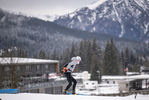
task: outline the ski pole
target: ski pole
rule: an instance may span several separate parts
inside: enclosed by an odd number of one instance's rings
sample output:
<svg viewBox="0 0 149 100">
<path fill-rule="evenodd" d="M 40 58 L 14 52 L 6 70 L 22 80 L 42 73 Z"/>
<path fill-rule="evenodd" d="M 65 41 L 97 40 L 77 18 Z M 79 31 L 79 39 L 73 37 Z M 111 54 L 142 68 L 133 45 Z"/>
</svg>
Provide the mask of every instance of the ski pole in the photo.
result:
<svg viewBox="0 0 149 100">
<path fill-rule="evenodd" d="M 50 75 L 45 77 L 50 77 L 50 78 L 55 76 L 59 76 L 63 73 L 57 73 L 59 74 Z"/>
</svg>

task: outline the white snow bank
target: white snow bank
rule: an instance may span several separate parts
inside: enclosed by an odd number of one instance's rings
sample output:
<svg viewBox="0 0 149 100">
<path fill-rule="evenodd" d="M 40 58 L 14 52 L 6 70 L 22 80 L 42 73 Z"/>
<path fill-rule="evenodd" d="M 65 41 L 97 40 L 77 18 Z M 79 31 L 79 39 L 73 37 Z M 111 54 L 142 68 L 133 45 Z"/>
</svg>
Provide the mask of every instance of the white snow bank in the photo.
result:
<svg viewBox="0 0 149 100">
<path fill-rule="evenodd" d="M 64 99 L 71 100 L 134 100 L 134 96 L 134 95 L 124 97 L 120 97 L 104 96 L 89 96 L 73 95 L 58 95 L 42 94 L 37 94 L 25 93 L 21 93 L 19 94 L 0 94 L 0 98 L 3 100 L 66 100 Z M 147 100 L 149 99 L 149 95 L 140 95 L 138 94 L 136 99 L 135 100 Z"/>
</svg>

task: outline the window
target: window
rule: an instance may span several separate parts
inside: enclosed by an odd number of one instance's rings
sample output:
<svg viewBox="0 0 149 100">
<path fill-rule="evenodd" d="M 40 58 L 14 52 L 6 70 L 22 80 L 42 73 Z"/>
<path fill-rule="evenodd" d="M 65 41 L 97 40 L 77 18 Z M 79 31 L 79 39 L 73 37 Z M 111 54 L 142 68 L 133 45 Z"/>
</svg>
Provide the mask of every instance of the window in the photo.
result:
<svg viewBox="0 0 149 100">
<path fill-rule="evenodd" d="M 128 87 L 128 83 L 127 82 L 126 87 Z"/>
<path fill-rule="evenodd" d="M 90 89 L 89 91 L 94 91 L 94 89 Z"/>
<path fill-rule="evenodd" d="M 52 72 L 56 72 L 56 66 L 55 68 L 56 64 L 50 64 L 49 66 L 49 70 L 48 71 Z"/>
<path fill-rule="evenodd" d="M 17 66 L 16 69 L 17 72 L 20 73 L 20 66 Z"/>
<path fill-rule="evenodd" d="M 18 71 L 20 71 L 20 66 L 17 66 L 16 69 Z"/>
<path fill-rule="evenodd" d="M 49 66 L 47 65 L 45 65 L 45 70 L 48 71 L 49 70 Z"/>
<path fill-rule="evenodd" d="M 36 68 L 37 71 L 40 71 L 40 65 L 37 65 Z"/>
<path fill-rule="evenodd" d="M 30 66 L 26 66 L 26 71 L 29 72 L 30 72 Z"/>
<path fill-rule="evenodd" d="M 109 81 L 106 82 L 109 84 Z"/>
<path fill-rule="evenodd" d="M 8 67 L 9 66 L 5 67 L 5 72 L 7 72 L 11 69 Z"/>
<path fill-rule="evenodd" d="M 115 84 L 115 81 L 113 81 L 113 84 Z"/>
</svg>

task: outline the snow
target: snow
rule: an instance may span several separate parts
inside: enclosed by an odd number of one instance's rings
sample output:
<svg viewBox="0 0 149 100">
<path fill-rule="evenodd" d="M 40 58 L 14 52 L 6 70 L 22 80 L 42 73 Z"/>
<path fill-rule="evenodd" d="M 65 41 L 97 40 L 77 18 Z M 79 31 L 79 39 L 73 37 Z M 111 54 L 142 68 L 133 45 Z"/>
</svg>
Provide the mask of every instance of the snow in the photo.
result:
<svg viewBox="0 0 149 100">
<path fill-rule="evenodd" d="M 69 17 L 72 18 L 76 15 L 76 13 L 73 13 L 69 14 Z"/>
<path fill-rule="evenodd" d="M 95 9 L 100 5 L 107 1 L 108 0 L 100 0 L 92 4 L 87 6 L 88 8 L 92 10 Z"/>
<path fill-rule="evenodd" d="M 81 17 L 82 16 L 77 16 L 77 17 L 80 23 L 81 21 L 82 23 Z"/>
<path fill-rule="evenodd" d="M 93 24 L 95 22 L 96 18 L 96 13 L 94 13 L 92 14 L 91 23 Z M 94 29 L 93 29 L 94 31 L 96 30 Z"/>
<path fill-rule="evenodd" d="M 112 85 L 111 83 L 111 87 L 109 84 L 103 84 L 99 85 L 101 86 L 99 89 L 100 93 L 105 94 L 113 94 L 120 93 L 119 90 L 119 89 L 118 85 Z M 106 87 L 106 85 L 107 85 L 107 86 Z"/>
<path fill-rule="evenodd" d="M 144 9 L 145 12 L 148 8 L 149 7 L 145 4 L 144 0 L 135 0 L 135 1 L 138 5 Z"/>
<path fill-rule="evenodd" d="M 37 59 L 29 58 L 25 58 L 11 57 L 13 58 L 5 57 L 3 58 L 2 56 L 0 59 L 0 64 L 4 64 L 15 63 L 19 64 L 28 63 L 57 63 L 60 61 L 56 60 L 49 60 Z"/>
<path fill-rule="evenodd" d="M 52 22 L 60 17 L 57 15 L 41 15 L 39 14 L 35 16 L 34 17 L 47 21 L 51 21 Z"/>
<path fill-rule="evenodd" d="M 132 95 L 123 97 L 115 96 L 117 97 L 113 96 L 89 96 L 73 95 L 59 95 L 45 94 L 41 94 L 25 93 L 21 93 L 17 94 L 0 94 L 0 98 L 3 100 L 21 100 L 19 99 L 24 100 L 65 100 L 63 99 L 72 100 L 134 100 L 134 97 L 136 95 Z M 148 100 L 149 96 L 149 95 L 142 95 L 138 94 L 136 99 L 135 100 Z"/>
<path fill-rule="evenodd" d="M 85 95 L 87 96 L 81 95 L 70 95 L 54 94 L 50 94 L 34 93 L 19 93 L 17 94 L 0 94 L 0 98 L 3 100 L 21 100 L 19 99 L 24 100 L 58 100 L 63 99 L 74 100 L 78 99 L 79 100 L 92 100 L 90 99 L 95 100 L 134 100 L 135 95 L 134 94 L 132 95 L 122 97 L 118 96 L 95 96 Z M 101 93 L 102 94 L 108 94 L 119 93 L 119 89 L 117 85 L 113 84 L 100 84 L 99 86 L 99 90 Z M 101 78 L 104 79 L 138 79 L 138 78 L 140 79 L 145 78 L 149 79 L 149 75 L 137 75 L 133 76 L 105 76 Z M 82 77 L 84 74 L 88 76 L 84 78 L 87 78 L 87 80 L 90 76 L 90 74 L 86 72 L 83 73 L 73 73 L 74 76 L 75 74 L 75 79 L 77 78 L 79 79 L 84 77 Z M 144 95 L 138 94 L 136 100 L 148 100 L 149 96 L 149 95 Z M 96 81 L 89 82 L 91 81 L 85 82 L 85 83 L 89 83 L 87 87 L 87 88 L 91 88 L 90 87 L 92 83 L 93 82 L 96 83 L 95 86 L 96 84 L 97 86 L 97 82 Z M 56 73 L 52 73 L 49 75 L 53 75 Z M 55 76 L 55 78 L 58 78 L 58 76 Z M 88 94 L 89 94 L 89 92 L 85 93 Z M 95 93 L 93 94 L 96 94 L 96 90 Z M 95 88 L 97 88 L 96 86 Z M 80 91 L 79 93 L 81 93 Z"/>
<path fill-rule="evenodd" d="M 5 16 L 1 18 L 0 22 L 5 22 L 6 16 Z"/>
<path fill-rule="evenodd" d="M 118 21 L 121 25 L 121 34 L 118 36 L 121 37 L 123 36 L 125 32 L 124 31 L 124 26 L 122 22 L 121 17 L 119 15 L 117 10 L 115 6 L 117 4 L 113 3 L 113 7 L 118 20 Z"/>
<path fill-rule="evenodd" d="M 148 30 L 149 26 L 149 23 L 143 25 L 145 25 L 144 32 L 144 34 L 148 34 L 147 33 L 149 29 Z"/>
</svg>

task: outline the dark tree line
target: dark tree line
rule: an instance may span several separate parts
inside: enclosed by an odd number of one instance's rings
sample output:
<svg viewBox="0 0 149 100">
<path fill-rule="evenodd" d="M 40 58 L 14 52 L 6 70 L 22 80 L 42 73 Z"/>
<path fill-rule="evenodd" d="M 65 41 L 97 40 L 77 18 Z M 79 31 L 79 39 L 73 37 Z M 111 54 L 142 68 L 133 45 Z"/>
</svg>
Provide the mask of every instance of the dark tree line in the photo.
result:
<svg viewBox="0 0 149 100">
<path fill-rule="evenodd" d="M 66 63 L 70 61 L 71 57 L 79 55 L 82 59 L 81 63 L 76 67 L 76 71 L 89 71 L 91 74 L 91 79 L 93 80 L 97 80 L 99 75 L 98 70 L 103 75 L 123 75 L 125 74 L 124 69 L 127 68 L 128 68 L 130 72 L 139 72 L 141 66 L 146 66 L 146 68 L 149 64 L 148 59 L 147 61 L 147 56 L 143 55 L 137 54 L 133 52 L 127 48 L 120 52 L 115 45 L 113 39 L 107 41 L 106 46 L 104 51 L 101 51 L 101 46 L 100 48 L 99 42 L 98 44 L 95 38 L 93 41 L 92 41 L 84 39 L 85 40 L 81 41 L 79 46 L 72 44 L 72 48 L 67 48 L 62 55 L 60 59 L 61 67 Z"/>
<path fill-rule="evenodd" d="M 97 80 L 99 75 L 99 70 L 101 75 L 116 75 L 125 74 L 124 71 L 125 68 L 128 68 L 130 72 L 134 72 L 135 71 L 139 72 L 141 66 L 146 66 L 146 68 L 149 64 L 149 61 L 147 60 L 147 56 L 143 55 L 138 55 L 130 50 L 129 48 L 124 48 L 126 49 L 120 52 L 115 45 L 113 39 L 112 39 L 106 42 L 105 49 L 106 50 L 102 51 L 100 46 L 95 37 L 92 41 L 90 40 L 85 39 L 80 42 L 80 44 L 78 44 L 72 43 L 72 46 L 68 48 L 65 49 L 62 54 L 59 54 L 57 50 L 54 50 L 53 53 L 47 53 L 43 50 L 39 50 L 41 51 L 37 53 L 34 53 L 34 58 L 45 59 L 59 60 L 60 62 L 60 71 L 66 63 L 70 62 L 72 57 L 76 56 L 80 56 L 82 59 L 81 63 L 78 65 L 77 66 L 75 70 L 77 72 L 87 71 L 91 73 L 91 79 L 93 80 Z M 5 50 L 5 52 L 0 56 L 6 56 L 4 57 L 11 56 L 24 57 L 28 57 L 28 53 L 24 50 L 16 48 L 10 48 L 12 49 Z"/>
</svg>

